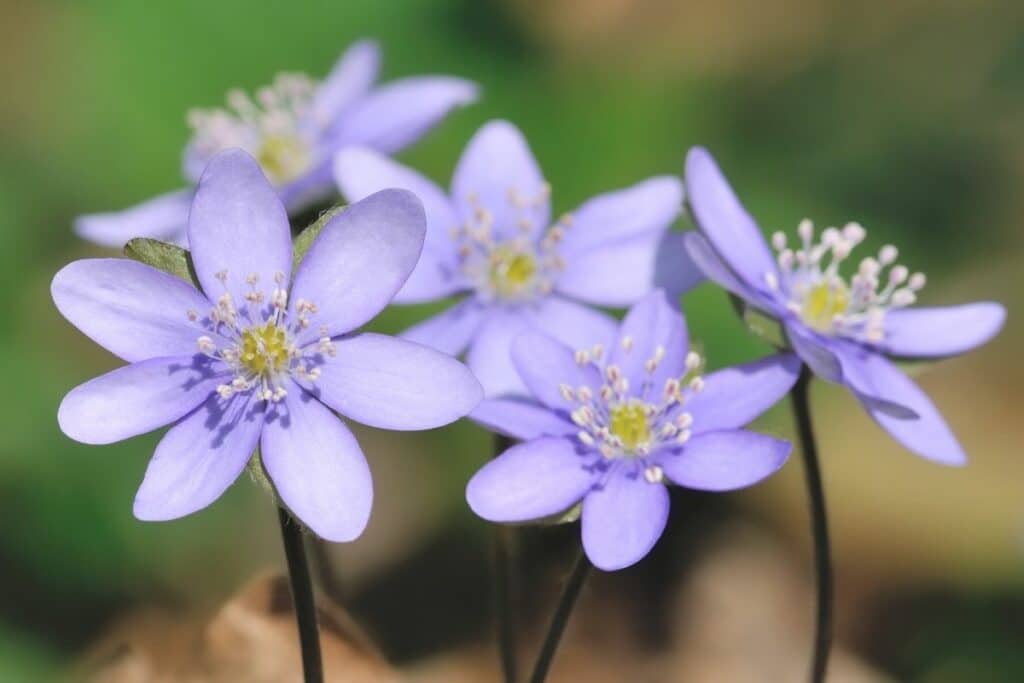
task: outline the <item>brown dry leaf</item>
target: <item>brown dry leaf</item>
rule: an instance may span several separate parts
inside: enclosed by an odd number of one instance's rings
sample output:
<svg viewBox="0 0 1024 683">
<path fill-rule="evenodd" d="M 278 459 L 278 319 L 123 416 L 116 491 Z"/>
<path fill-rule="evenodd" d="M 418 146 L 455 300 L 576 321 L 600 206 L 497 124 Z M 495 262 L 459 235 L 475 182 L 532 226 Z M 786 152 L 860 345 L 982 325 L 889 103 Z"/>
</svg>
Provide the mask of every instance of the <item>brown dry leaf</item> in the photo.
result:
<svg viewBox="0 0 1024 683">
<path fill-rule="evenodd" d="M 134 683 L 140 681 L 159 683 L 222 683 L 244 681 L 256 683 L 301 682 L 301 663 L 296 629 L 287 581 L 281 576 L 265 576 L 251 581 L 204 625 L 186 619 L 150 612 L 140 613 L 125 620 L 95 647 L 82 664 L 78 678 L 101 683 Z M 326 680 L 348 683 L 390 683 L 399 680 L 398 674 L 386 664 L 344 611 L 335 606 L 322 604 L 319 611 L 322 653 Z"/>
</svg>

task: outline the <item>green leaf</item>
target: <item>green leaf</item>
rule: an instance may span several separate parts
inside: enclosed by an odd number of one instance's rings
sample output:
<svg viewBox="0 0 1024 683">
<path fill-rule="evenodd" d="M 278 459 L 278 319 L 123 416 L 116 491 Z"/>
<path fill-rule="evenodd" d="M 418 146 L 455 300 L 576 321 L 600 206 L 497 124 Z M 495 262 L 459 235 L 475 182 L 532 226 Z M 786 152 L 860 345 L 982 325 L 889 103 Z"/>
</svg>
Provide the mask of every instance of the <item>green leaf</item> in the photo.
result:
<svg viewBox="0 0 1024 683">
<path fill-rule="evenodd" d="M 150 238 L 134 238 L 127 243 L 124 249 L 124 254 L 130 258 L 146 264 L 177 277 L 201 290 L 189 252 L 181 247 Z"/>
<path fill-rule="evenodd" d="M 330 220 L 344 210 L 345 206 L 337 206 L 324 211 L 316 221 L 307 227 L 300 233 L 296 236 L 293 242 L 293 272 L 297 270 L 299 265 L 320 232 Z"/>
</svg>

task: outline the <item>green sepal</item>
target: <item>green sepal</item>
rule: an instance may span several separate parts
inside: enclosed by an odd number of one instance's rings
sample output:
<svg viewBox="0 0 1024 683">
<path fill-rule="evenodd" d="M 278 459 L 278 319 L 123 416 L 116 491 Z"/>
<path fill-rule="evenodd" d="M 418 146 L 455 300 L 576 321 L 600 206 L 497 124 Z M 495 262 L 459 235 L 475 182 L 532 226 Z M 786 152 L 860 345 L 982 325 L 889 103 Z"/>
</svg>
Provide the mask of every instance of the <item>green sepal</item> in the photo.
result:
<svg viewBox="0 0 1024 683">
<path fill-rule="evenodd" d="M 772 346 L 781 351 L 791 350 L 783 327 L 779 321 L 760 310 L 750 305 L 735 294 L 729 293 L 728 296 L 733 308 L 748 329 L 757 336 Z"/>
<path fill-rule="evenodd" d="M 326 210 L 320 215 L 318 219 L 300 232 L 293 240 L 293 273 L 297 270 L 299 265 L 318 235 L 331 219 L 344 210 L 345 206 L 337 206 Z"/>
<path fill-rule="evenodd" d="M 128 257 L 179 278 L 200 290 L 200 285 L 190 255 L 188 251 L 176 245 L 149 238 L 133 238 L 124 246 L 124 254 Z"/>
</svg>

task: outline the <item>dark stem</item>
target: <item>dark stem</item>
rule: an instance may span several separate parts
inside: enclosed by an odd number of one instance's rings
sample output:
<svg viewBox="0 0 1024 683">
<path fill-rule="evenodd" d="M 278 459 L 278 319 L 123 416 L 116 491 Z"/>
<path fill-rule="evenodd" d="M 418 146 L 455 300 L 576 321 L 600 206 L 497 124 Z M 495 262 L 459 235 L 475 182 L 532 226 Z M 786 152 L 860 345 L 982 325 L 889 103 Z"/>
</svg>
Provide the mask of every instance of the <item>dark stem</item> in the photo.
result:
<svg viewBox="0 0 1024 683">
<path fill-rule="evenodd" d="M 513 544 L 515 529 L 511 527 L 494 525 L 492 556 L 492 569 L 494 578 L 493 593 L 493 606 L 497 627 L 497 635 L 504 683 L 514 683 L 517 679 L 517 620 L 514 608 L 515 601 L 517 573 L 515 567 Z M 494 445 L 494 456 L 497 457 L 514 443 L 510 438 L 496 434 Z"/>
<path fill-rule="evenodd" d="M 555 611 L 536 661 L 534 669 L 530 679 L 530 683 L 541 683 L 545 681 L 556 651 L 575 604 L 592 565 L 581 548 Z"/>
<path fill-rule="evenodd" d="M 832 639 L 833 575 L 829 534 L 824 493 L 809 405 L 809 387 L 812 375 L 805 366 L 791 393 L 791 401 L 797 426 L 804 466 L 814 550 L 815 569 L 817 586 L 817 602 L 815 635 L 810 680 L 814 683 L 823 683 L 825 676 Z"/>
<path fill-rule="evenodd" d="M 290 585 L 298 629 L 305 683 L 323 683 L 323 675 L 316 609 L 313 596 L 313 588 L 307 563 L 301 530 L 298 524 L 284 508 L 279 506 L 278 513 L 283 542 L 289 573 Z"/>
</svg>

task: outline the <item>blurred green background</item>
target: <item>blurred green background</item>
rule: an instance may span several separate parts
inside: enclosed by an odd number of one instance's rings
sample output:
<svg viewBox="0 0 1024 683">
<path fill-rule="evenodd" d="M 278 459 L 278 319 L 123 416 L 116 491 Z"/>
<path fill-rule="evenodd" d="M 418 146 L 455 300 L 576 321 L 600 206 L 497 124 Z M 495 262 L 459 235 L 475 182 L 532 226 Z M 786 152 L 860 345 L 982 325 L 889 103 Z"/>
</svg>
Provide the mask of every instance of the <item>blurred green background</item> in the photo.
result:
<svg viewBox="0 0 1024 683">
<path fill-rule="evenodd" d="M 871 666 L 900 680 L 1024 681 L 1024 421 L 1019 404 L 1024 333 L 1015 313 L 1024 292 L 1024 243 L 1024 3 L 975 0 L 827 2 L 823 0 L 684 2 L 661 0 L 402 0 L 377 2 L 0 0 L 0 59 L 4 81 L 0 117 L 0 281 L 11 296 L 0 322 L 4 390 L 0 399 L 0 681 L 38 680 L 66 669 L 118 616 L 144 605 L 209 612 L 256 571 L 281 564 L 273 507 L 260 489 L 244 479 L 213 507 L 173 524 L 143 524 L 131 517 L 131 503 L 157 434 L 102 448 L 76 444 L 57 431 L 56 407 L 67 389 L 119 364 L 58 317 L 47 292 L 51 276 L 68 260 L 106 253 L 73 237 L 70 222 L 79 213 L 117 209 L 178 186 L 188 108 L 220 105 L 229 87 L 256 88 L 284 69 L 322 76 L 350 41 L 371 36 L 383 43 L 385 79 L 434 71 L 470 77 L 483 85 L 482 102 L 458 113 L 400 158 L 444 184 L 470 133 L 491 117 L 509 118 L 524 130 L 552 185 L 555 210 L 569 210 L 589 196 L 660 173 L 680 173 L 685 150 L 696 143 L 710 147 L 765 230 L 791 229 L 806 215 L 820 225 L 858 220 L 869 229 L 869 244 L 897 243 L 908 266 L 928 273 L 925 304 L 998 298 L 1011 310 L 1007 328 L 996 341 L 973 355 L 932 367 L 920 378 L 961 438 L 973 461 L 965 469 L 946 469 L 915 458 L 884 437 L 841 390 L 819 385 L 814 391 L 840 580 L 839 640 Z M 486 604 L 464 623 L 432 624 L 430 641 L 383 596 L 389 575 L 415 582 L 419 572 L 401 568 L 454 548 L 467 566 L 486 568 L 486 530 L 462 502 L 464 482 L 489 453 L 490 437 L 469 424 L 418 436 L 361 432 L 378 488 L 373 519 L 362 539 L 331 551 L 355 609 L 394 660 L 407 661 L 485 637 Z M 795 458 L 778 478 L 719 503 L 692 502 L 698 512 L 676 522 L 697 538 L 703 518 L 743 518 L 779 544 L 800 572 L 809 564 L 799 463 Z M 714 366 L 755 358 L 766 351 L 735 319 L 722 294 L 706 285 L 684 299 L 691 329 Z M 375 326 L 392 332 L 426 315 L 427 309 L 390 310 Z M 469 570 L 431 588 L 442 609 L 446 589 L 477 576 Z M 781 408 L 766 420 L 766 429 L 791 434 L 789 415 Z M 610 592 L 649 576 L 641 571 L 607 585 Z M 572 534 L 544 535 L 546 546 L 572 544 Z M 811 585 L 792 607 L 809 615 Z M 486 603 L 485 588 L 460 598 Z"/>
</svg>

